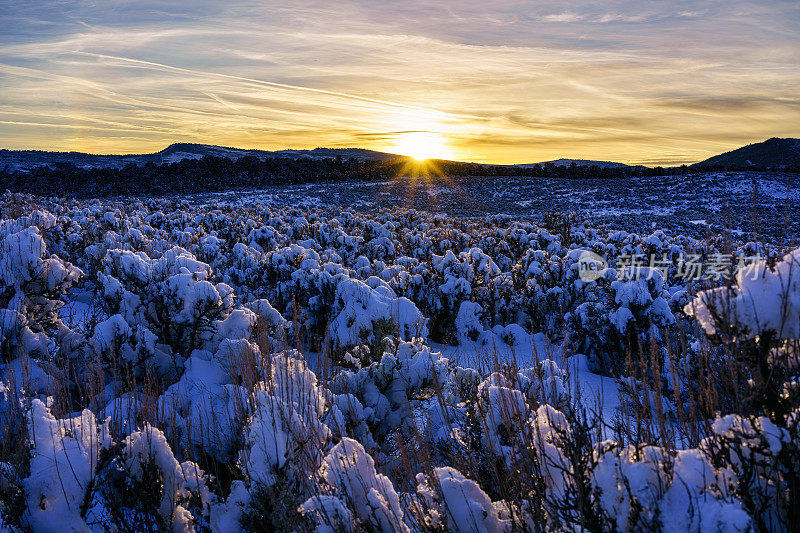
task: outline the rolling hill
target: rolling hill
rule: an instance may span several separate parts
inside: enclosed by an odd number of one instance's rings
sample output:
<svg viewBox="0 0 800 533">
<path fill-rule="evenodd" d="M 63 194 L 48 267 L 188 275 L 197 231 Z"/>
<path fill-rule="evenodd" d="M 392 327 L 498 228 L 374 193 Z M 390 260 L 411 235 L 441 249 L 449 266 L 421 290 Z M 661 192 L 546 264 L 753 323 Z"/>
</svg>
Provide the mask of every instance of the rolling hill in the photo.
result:
<svg viewBox="0 0 800 533">
<path fill-rule="evenodd" d="M 102 155 L 73 152 L 58 152 L 27 150 L 0 150 L 0 169 L 7 167 L 12 170 L 26 171 L 39 166 L 53 166 L 64 163 L 71 164 L 81 168 L 121 168 L 128 164 L 142 166 L 151 162 L 157 165 L 171 163 L 187 159 L 199 159 L 205 156 L 223 157 L 235 160 L 246 156 L 255 157 L 261 160 L 280 157 L 322 159 L 341 156 L 345 159 L 353 158 L 364 161 L 392 159 L 392 154 L 357 148 L 316 148 L 312 150 L 296 150 L 290 149 L 273 151 L 242 149 L 191 143 L 175 143 L 160 151 L 149 154 Z"/>
<path fill-rule="evenodd" d="M 593 160 L 561 158 L 561 159 L 554 160 L 537 163 L 514 165 L 523 168 L 528 168 L 537 165 L 542 165 L 551 164 L 555 166 L 571 166 L 573 163 L 577 166 L 581 167 L 596 166 L 600 168 L 623 168 L 631 166 L 629 165 L 618 162 Z"/>
<path fill-rule="evenodd" d="M 129 164 L 143 166 L 149 163 L 159 165 L 172 163 L 187 159 L 200 159 L 206 155 L 237 160 L 243 157 L 254 157 L 261 160 L 284 158 L 332 159 L 340 156 L 344 159 L 355 159 L 361 161 L 388 161 L 401 156 L 389 153 L 359 148 L 317 148 L 309 150 L 289 149 L 274 151 L 235 148 L 193 143 L 174 143 L 163 150 L 150 154 L 104 155 L 75 152 L 58 152 L 31 150 L 10 150 L 0 149 L 0 169 L 24 172 L 43 165 L 54 169 L 61 164 L 70 164 L 82 169 L 103 168 L 121 168 Z M 772 138 L 763 142 L 748 145 L 738 149 L 715 156 L 690 166 L 690 168 L 700 170 L 706 168 L 719 167 L 735 169 L 760 168 L 780 169 L 800 166 L 800 139 L 790 138 Z M 590 167 L 595 166 L 602 169 L 624 169 L 637 168 L 620 162 L 562 158 L 544 162 L 510 165 L 486 165 L 493 167 L 514 167 L 526 169 L 539 165 Z"/>
<path fill-rule="evenodd" d="M 795 166 L 800 166 L 800 139 L 794 138 L 774 138 L 762 142 L 747 145 L 738 149 L 714 156 L 691 166 L 698 169 L 717 166 L 728 168 L 745 168 L 749 167 L 760 168 L 771 168 L 778 169 Z"/>
</svg>

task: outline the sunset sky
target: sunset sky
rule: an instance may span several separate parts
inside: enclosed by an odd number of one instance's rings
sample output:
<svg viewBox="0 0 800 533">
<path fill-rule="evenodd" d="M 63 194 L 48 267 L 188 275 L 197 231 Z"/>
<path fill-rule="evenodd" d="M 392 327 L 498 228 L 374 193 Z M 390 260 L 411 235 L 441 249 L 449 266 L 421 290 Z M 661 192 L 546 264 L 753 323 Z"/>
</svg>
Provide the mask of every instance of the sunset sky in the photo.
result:
<svg viewBox="0 0 800 533">
<path fill-rule="evenodd" d="M 140 153 L 157 151 L 174 142 L 194 142 L 260 149 L 354 147 L 403 152 L 424 150 L 433 157 L 500 163 L 534 162 L 564 157 L 611 160 L 652 165 L 691 162 L 769 137 L 800 137 L 800 2 L 794 0 L 737 1 L 601 2 L 438 1 L 180 2 L 19 2 L 5 0 L 0 17 L 0 148 L 86 151 L 96 153 Z"/>
</svg>

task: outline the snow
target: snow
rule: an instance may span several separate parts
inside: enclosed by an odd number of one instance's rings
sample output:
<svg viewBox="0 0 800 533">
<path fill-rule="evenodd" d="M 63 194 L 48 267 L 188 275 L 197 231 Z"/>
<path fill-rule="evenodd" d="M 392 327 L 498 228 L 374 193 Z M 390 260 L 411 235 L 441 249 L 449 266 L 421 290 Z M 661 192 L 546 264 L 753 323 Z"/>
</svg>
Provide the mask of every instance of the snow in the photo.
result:
<svg viewBox="0 0 800 533">
<path fill-rule="evenodd" d="M 33 530 L 57 533 L 64 530 L 83 531 L 88 529 L 80 515 L 86 489 L 93 481 L 101 451 L 110 447 L 112 443 L 107 424 L 98 427 L 94 414 L 86 409 L 79 416 L 66 420 L 56 419 L 41 400 L 33 399 L 28 416 L 28 423 L 31 441 L 35 444 L 31 451 L 30 474 L 24 481 L 25 496 L 28 503 L 26 521 Z"/>
<path fill-rule="evenodd" d="M 30 453 L 30 471 L 10 462 L 0 464 L 0 498 L 9 479 L 21 478 L 26 510 L 13 518 L 36 531 L 99 529 L 118 487 L 158 487 L 155 514 L 172 530 L 240 531 L 241 521 L 260 516 L 264 498 L 279 498 L 288 516 L 297 511 L 320 531 L 510 530 L 521 527 L 558 527 L 571 518 L 564 500 L 575 493 L 573 440 L 583 430 L 573 408 L 587 410 L 594 428 L 580 450 L 592 458 L 584 473 L 597 490 L 590 497 L 621 530 L 645 529 L 657 517 L 664 529 L 746 531 L 753 523 L 739 487 L 773 495 L 767 470 L 750 485 L 741 458 L 755 457 L 771 466 L 793 450 L 798 415 L 727 413 L 707 421 L 697 441 L 651 442 L 635 446 L 617 429 L 634 395 L 662 413 L 668 434 L 680 428 L 676 410 L 687 407 L 665 353 L 656 368 L 664 379 L 660 390 L 646 372 L 614 378 L 632 340 L 666 349 L 661 329 L 681 325 L 690 347 L 677 364 L 692 365 L 691 355 L 713 346 L 707 337 L 737 326 L 740 340 L 776 339 L 764 363 L 792 377 L 800 365 L 794 342 L 800 335 L 799 249 L 786 254 L 776 244 L 694 238 L 669 228 L 625 231 L 576 222 L 565 232 L 506 215 L 466 219 L 401 210 L 375 212 L 282 205 L 279 195 L 258 206 L 191 205 L 181 200 L 134 199 L 124 202 L 37 201 L 37 209 L 0 225 L 0 417 Z M 607 262 L 620 255 L 702 253 L 711 258 L 725 247 L 739 258 L 757 254 L 770 259 L 741 269 L 731 289 L 679 280 L 672 269 L 603 269 L 595 280 L 580 279 L 580 257 L 588 250 Z M 497 488 L 503 480 L 534 485 L 545 509 L 536 512 Z M 224 483 L 207 474 L 193 461 L 226 469 Z M 721 441 L 739 454 L 721 457 L 714 451 Z M 642 426 L 656 425 L 653 415 Z"/>
<path fill-rule="evenodd" d="M 735 285 L 729 293 L 724 287 L 701 292 L 685 308 L 685 312 L 691 316 L 695 316 L 702 327 L 709 335 L 717 332 L 717 324 L 713 316 L 721 316 L 750 339 L 771 331 L 780 339 L 795 339 L 800 337 L 800 248 L 786 255 L 775 266 L 774 270 L 767 267 L 764 260 L 750 264 L 738 271 Z"/>
<path fill-rule="evenodd" d="M 409 528 L 403 521 L 404 514 L 397 494 L 390 480 L 385 476 L 375 471 L 374 461 L 359 442 L 349 438 L 343 438 L 325 457 L 321 471 L 324 479 L 334 488 L 342 494 L 342 499 L 351 503 L 357 517 L 381 531 L 409 532 Z"/>
<path fill-rule="evenodd" d="M 500 519 L 490 499 L 477 483 L 464 477 L 459 471 L 451 467 L 438 467 L 433 469 L 433 487 L 431 487 L 423 474 L 418 474 L 417 478 L 418 484 L 417 491 L 429 500 L 429 505 L 433 508 L 433 501 L 441 499 L 439 516 L 445 518 L 441 522 L 450 531 L 485 533 L 507 531 L 511 528 L 510 521 Z"/>
<path fill-rule="evenodd" d="M 273 485 L 276 481 L 276 472 L 287 470 L 287 463 L 304 465 L 311 472 L 320 467 L 321 453 L 331 431 L 319 420 L 326 404 L 316 386 L 316 378 L 302 359 L 278 355 L 273 360 L 271 386 L 265 383 L 254 397 L 255 410 L 246 430 L 246 449 L 241 459 L 251 479 L 265 486 Z M 295 472 L 290 475 L 307 476 L 308 472 Z"/>
<path fill-rule="evenodd" d="M 676 453 L 672 479 L 667 479 L 660 465 L 663 460 L 662 451 L 655 447 L 648 447 L 639 453 L 631 446 L 620 449 L 610 442 L 598 445 L 596 453 L 603 458 L 593 478 L 593 483 L 602 490 L 601 501 L 605 511 L 615 518 L 617 527 L 622 530 L 629 529 L 635 512 L 643 512 L 648 517 L 660 516 L 665 531 L 707 530 L 722 531 L 748 531 L 752 526 L 751 520 L 739 502 L 732 501 L 728 495 L 728 481 L 725 472 L 716 471 L 697 450 L 683 450 Z M 634 497 L 639 510 L 634 510 Z"/>
<path fill-rule="evenodd" d="M 535 165 L 540 165 L 551 164 L 557 166 L 569 166 L 574 163 L 578 166 L 596 166 L 603 168 L 628 167 L 628 165 L 616 162 L 576 159 L 567 159 L 563 158 L 559 159 L 537 163 L 514 165 L 521 167 L 531 167 Z"/>
<path fill-rule="evenodd" d="M 126 438 L 123 454 L 125 458 L 125 467 L 132 479 L 142 482 L 146 474 L 147 468 L 154 466 L 160 474 L 162 495 L 159 510 L 162 517 L 171 525 L 174 532 L 194 532 L 192 514 L 181 502 L 189 499 L 191 491 L 198 493 L 202 504 L 207 505 L 210 499 L 210 493 L 206 487 L 203 473 L 196 464 L 189 462 L 178 463 L 162 431 L 147 425 L 142 431 L 135 432 Z"/>
<path fill-rule="evenodd" d="M 404 339 L 427 336 L 426 321 L 414 303 L 404 297 L 397 297 L 391 288 L 374 278 L 377 282 L 371 286 L 364 282 L 337 274 L 336 301 L 342 303 L 342 309 L 331 323 L 331 340 L 338 345 L 355 345 L 365 334 L 370 335 L 376 322 L 383 321 L 393 324 Z"/>
</svg>

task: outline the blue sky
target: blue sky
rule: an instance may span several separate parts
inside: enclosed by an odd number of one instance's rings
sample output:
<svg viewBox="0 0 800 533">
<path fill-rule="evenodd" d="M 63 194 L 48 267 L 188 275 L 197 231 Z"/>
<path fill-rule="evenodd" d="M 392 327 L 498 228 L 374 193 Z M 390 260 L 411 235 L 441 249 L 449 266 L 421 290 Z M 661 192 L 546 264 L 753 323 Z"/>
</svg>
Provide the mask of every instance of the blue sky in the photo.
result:
<svg viewBox="0 0 800 533">
<path fill-rule="evenodd" d="M 151 152 L 178 141 L 267 149 L 352 145 L 398 152 L 410 147 L 457 159 L 510 163 L 570 157 L 651 164 L 688 162 L 773 136 L 800 136 L 800 1 L 653 2 L 379 1 L 301 2 L 112 2 L 6 2 L 0 15 L 0 147 L 75 150 L 103 153 Z"/>
</svg>

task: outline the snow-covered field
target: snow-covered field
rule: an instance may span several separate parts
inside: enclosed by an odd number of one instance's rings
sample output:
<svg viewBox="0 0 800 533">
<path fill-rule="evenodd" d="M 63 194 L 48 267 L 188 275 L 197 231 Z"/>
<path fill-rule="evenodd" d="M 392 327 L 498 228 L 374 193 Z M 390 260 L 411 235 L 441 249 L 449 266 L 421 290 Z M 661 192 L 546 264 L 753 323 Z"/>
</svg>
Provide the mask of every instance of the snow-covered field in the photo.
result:
<svg viewBox="0 0 800 533">
<path fill-rule="evenodd" d="M 171 199 L 64 200 L 5 194 L 0 202 L 0 531 L 67 531 L 531 531 L 556 530 L 781 531 L 796 523 L 800 453 L 800 263 L 800 251 L 790 251 L 798 232 L 791 216 L 800 200 L 796 178 L 728 173 L 599 183 L 482 180 L 469 184 L 410 182 L 317 184 Z"/>
<path fill-rule="evenodd" d="M 754 231 L 759 239 L 789 241 L 800 234 L 796 213 L 800 212 L 800 181 L 795 173 L 712 172 L 661 177 L 605 179 L 545 179 L 530 177 L 487 177 L 453 178 L 415 179 L 374 182 L 319 183 L 277 187 L 264 191 L 238 191 L 193 197 L 192 201 L 203 202 L 208 199 L 231 205 L 287 205 L 300 203 L 305 206 L 353 207 L 362 210 L 399 207 L 463 217 L 482 217 L 503 212 L 523 220 L 541 220 L 541 215 L 547 211 L 578 212 L 591 227 L 618 229 L 641 233 L 661 228 L 700 238 L 705 237 L 707 224 L 713 234 L 729 232 L 752 239 Z"/>
</svg>

